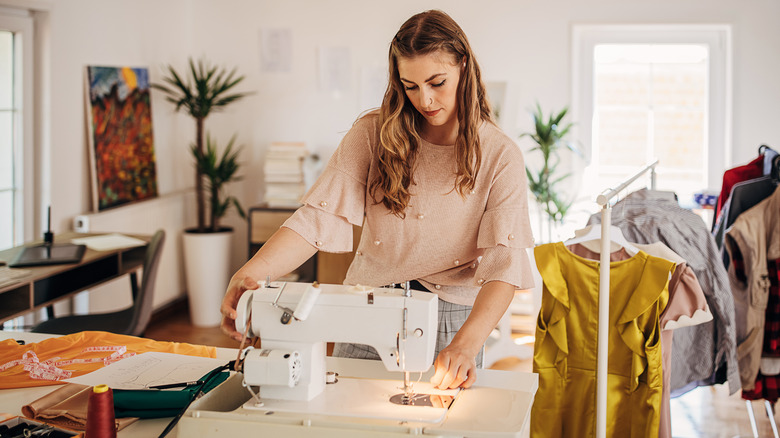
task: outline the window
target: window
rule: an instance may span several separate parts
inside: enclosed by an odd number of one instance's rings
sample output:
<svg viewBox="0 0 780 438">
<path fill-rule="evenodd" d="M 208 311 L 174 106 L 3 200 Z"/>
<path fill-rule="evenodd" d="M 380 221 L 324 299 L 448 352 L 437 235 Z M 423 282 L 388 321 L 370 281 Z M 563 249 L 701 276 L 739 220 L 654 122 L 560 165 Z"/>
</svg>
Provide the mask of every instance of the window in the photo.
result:
<svg viewBox="0 0 780 438">
<path fill-rule="evenodd" d="M 13 68 L 14 64 L 13 41 L 14 35 L 11 31 L 0 30 L 0 212 L 4 212 L 0 216 L 0 248 L 4 249 L 13 246 L 15 242 L 15 237 L 14 227 L 16 211 L 14 200 L 15 196 L 14 171 L 15 155 L 13 138 L 14 138 L 13 122 L 14 116 Z"/>
<path fill-rule="evenodd" d="M 5 249 L 22 243 L 31 230 L 25 230 L 25 220 L 32 222 L 32 108 L 32 19 L 26 11 L 0 8 L 0 249 Z"/>
<path fill-rule="evenodd" d="M 584 147 L 588 163 L 584 176 L 586 196 L 594 200 L 596 194 L 623 181 L 657 158 L 657 189 L 677 192 L 682 204 L 689 203 L 693 193 L 715 186 L 727 164 L 730 130 L 729 126 L 730 88 L 728 73 L 730 32 L 727 26 L 576 26 L 574 30 L 574 51 L 573 118 L 577 128 L 574 134 Z M 647 184 L 646 179 L 639 182 L 643 186 Z"/>
</svg>

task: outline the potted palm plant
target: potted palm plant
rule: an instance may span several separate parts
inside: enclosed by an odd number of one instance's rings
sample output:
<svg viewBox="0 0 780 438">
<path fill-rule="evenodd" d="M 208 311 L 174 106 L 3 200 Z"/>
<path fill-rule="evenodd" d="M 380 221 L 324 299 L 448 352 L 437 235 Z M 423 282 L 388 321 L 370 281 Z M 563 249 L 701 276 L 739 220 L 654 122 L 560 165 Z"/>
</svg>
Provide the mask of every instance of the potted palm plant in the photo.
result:
<svg viewBox="0 0 780 438">
<path fill-rule="evenodd" d="M 565 107 L 557 114 L 553 111 L 546 119 L 539 104 L 537 102 L 536 111 L 533 115 L 534 123 L 534 131 L 521 134 L 521 137 L 529 136 L 536 144 L 529 152 L 538 151 L 542 154 L 542 163 L 540 169 L 534 170 L 526 165 L 526 170 L 529 187 L 540 210 L 540 233 L 542 228 L 543 214 L 547 216 L 548 226 L 548 241 L 552 241 L 552 228 L 563 221 L 575 199 L 567 199 L 560 187 L 561 182 L 570 176 L 571 172 L 560 174 L 558 168 L 560 161 L 560 150 L 568 149 L 578 154 L 580 153 L 577 147 L 564 139 L 573 125 L 572 123 L 564 124 L 562 122 L 569 109 Z"/>
<path fill-rule="evenodd" d="M 239 150 L 233 150 L 235 135 L 231 139 L 220 157 L 217 144 L 207 134 L 205 150 L 200 150 L 194 143 L 191 147 L 191 152 L 196 162 L 196 168 L 205 178 L 205 190 L 209 193 L 210 221 L 209 232 L 214 233 L 226 230 L 220 226 L 220 219 L 225 216 L 231 206 L 235 207 L 241 217 L 245 219 L 246 215 L 237 197 L 225 194 L 225 184 L 241 180 L 237 173 L 240 166 L 238 160 Z"/>
<path fill-rule="evenodd" d="M 168 66 L 168 76 L 163 78 L 164 84 L 152 84 L 153 88 L 163 91 L 166 95 L 166 100 L 174 104 L 176 111 L 184 110 L 196 120 L 196 129 L 195 146 L 201 155 L 204 151 L 204 128 L 205 120 L 211 113 L 222 109 L 231 103 L 244 97 L 250 93 L 232 93 L 233 88 L 243 80 L 244 76 L 236 76 L 236 69 L 229 71 L 212 66 L 202 60 L 197 62 L 197 67 L 191 58 L 189 64 L 190 77 L 185 80 L 172 66 Z M 197 219 L 197 232 L 206 232 L 205 217 L 205 195 L 203 185 L 203 175 L 201 169 L 196 165 L 195 183 L 196 189 Z"/>
<path fill-rule="evenodd" d="M 198 326 L 217 326 L 221 320 L 219 309 L 222 297 L 230 277 L 230 254 L 233 230 L 228 227 L 221 227 L 219 221 L 233 204 L 243 218 L 244 212 L 236 198 L 224 194 L 225 183 L 238 180 L 238 151 L 233 150 L 234 136 L 220 157 L 217 151 L 217 144 L 208 137 L 204 146 L 204 121 L 211 113 L 222 109 L 249 94 L 233 90 L 245 77 L 236 75 L 236 69 L 230 71 L 212 66 L 201 60 L 196 63 L 189 59 L 189 77 L 182 76 L 171 66 L 166 67 L 168 75 L 163 78 L 164 84 L 153 84 L 154 88 L 166 94 L 166 100 L 174 104 L 176 111 L 183 110 L 193 117 L 196 123 L 196 138 L 190 149 L 195 161 L 195 183 L 197 218 L 197 226 L 184 230 L 183 245 L 186 279 L 192 323 Z M 210 195 L 210 223 L 206 224 L 206 193 Z"/>
</svg>

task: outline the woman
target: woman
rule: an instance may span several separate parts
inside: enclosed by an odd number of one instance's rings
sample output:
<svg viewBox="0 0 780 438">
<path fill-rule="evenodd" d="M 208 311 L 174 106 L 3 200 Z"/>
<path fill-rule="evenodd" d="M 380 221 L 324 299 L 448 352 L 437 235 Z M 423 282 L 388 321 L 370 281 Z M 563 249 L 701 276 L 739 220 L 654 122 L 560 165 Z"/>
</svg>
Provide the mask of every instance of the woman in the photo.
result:
<svg viewBox="0 0 780 438">
<path fill-rule="evenodd" d="M 352 224 L 362 226 L 361 241 L 344 283 L 379 286 L 413 280 L 417 287 L 439 295 L 439 328 L 435 374 L 430 383 L 439 388 L 469 387 L 475 382 L 477 363 L 481 363 L 483 344 L 511 302 L 515 290 L 533 287 L 526 248 L 533 245 L 527 210 L 527 187 L 523 158 L 515 143 L 494 125 L 478 65 L 463 31 L 448 15 L 440 11 L 427 11 L 411 17 L 400 29 L 389 46 L 390 81 L 380 109 L 361 117 L 346 135 L 321 176 L 302 200 L 304 204 L 232 278 L 222 304 L 223 330 L 236 339 L 241 339 L 234 326 L 236 301 L 245 290 L 257 288 L 258 279 L 276 278 L 295 269 L 319 250 L 331 252 L 352 251 Z M 379 358 L 370 346 L 336 344 L 335 356 Z"/>
</svg>

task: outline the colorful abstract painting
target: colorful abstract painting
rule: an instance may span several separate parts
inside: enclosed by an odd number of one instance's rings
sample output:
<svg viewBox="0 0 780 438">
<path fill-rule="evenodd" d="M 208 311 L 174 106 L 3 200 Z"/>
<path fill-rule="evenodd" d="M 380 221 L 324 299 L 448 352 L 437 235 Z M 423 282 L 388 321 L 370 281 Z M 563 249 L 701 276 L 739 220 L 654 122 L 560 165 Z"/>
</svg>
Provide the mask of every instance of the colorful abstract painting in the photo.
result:
<svg viewBox="0 0 780 438">
<path fill-rule="evenodd" d="M 89 135 L 90 158 L 92 166 L 92 189 L 93 209 L 98 211 L 157 196 L 156 164 L 153 141 L 148 68 L 88 66 L 87 71 L 87 114 Z"/>
</svg>

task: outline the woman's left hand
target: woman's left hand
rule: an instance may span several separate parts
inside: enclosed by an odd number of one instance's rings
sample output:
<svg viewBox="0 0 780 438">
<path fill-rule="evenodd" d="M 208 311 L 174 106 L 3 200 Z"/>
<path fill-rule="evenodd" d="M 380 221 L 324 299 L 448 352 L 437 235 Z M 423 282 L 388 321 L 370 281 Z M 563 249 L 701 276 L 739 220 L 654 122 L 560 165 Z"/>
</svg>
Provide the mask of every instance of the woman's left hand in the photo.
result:
<svg viewBox="0 0 780 438">
<path fill-rule="evenodd" d="M 435 373 L 430 382 L 435 387 L 442 389 L 450 389 L 459 387 L 468 388 L 476 381 L 476 358 L 489 335 L 505 312 L 514 296 L 515 289 L 513 285 L 500 281 L 491 281 L 484 284 L 476 298 L 470 315 L 448 346 L 440 351 L 435 362 Z"/>
<path fill-rule="evenodd" d="M 430 382 L 435 387 L 442 389 L 451 389 L 459 387 L 468 388 L 473 384 L 476 379 L 476 363 L 475 359 L 476 355 L 472 353 L 465 348 L 461 348 L 453 342 L 439 353 L 434 364 L 435 368 L 435 373 Z"/>
</svg>

